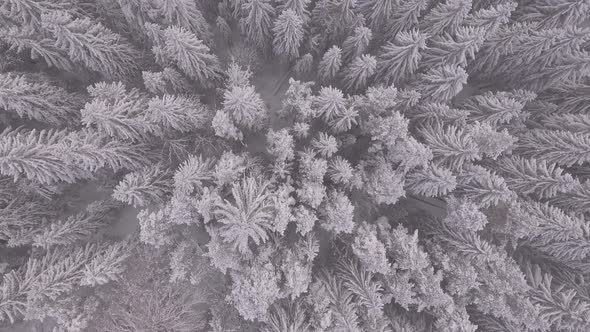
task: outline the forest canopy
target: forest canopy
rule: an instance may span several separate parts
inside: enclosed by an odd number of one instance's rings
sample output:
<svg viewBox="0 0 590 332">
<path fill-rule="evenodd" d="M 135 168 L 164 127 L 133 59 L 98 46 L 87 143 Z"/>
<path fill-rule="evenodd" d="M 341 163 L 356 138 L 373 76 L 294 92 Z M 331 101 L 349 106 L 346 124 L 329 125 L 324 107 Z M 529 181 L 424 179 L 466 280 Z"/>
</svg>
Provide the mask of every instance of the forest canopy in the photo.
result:
<svg viewBox="0 0 590 332">
<path fill-rule="evenodd" d="M 517 332 L 590 331 L 590 221 L 590 131 L 590 2 L 581 0 L 1 0 L 0 5 L 0 330 L 37 329 L 58 332 L 244 332 L 365 332 Z"/>
</svg>

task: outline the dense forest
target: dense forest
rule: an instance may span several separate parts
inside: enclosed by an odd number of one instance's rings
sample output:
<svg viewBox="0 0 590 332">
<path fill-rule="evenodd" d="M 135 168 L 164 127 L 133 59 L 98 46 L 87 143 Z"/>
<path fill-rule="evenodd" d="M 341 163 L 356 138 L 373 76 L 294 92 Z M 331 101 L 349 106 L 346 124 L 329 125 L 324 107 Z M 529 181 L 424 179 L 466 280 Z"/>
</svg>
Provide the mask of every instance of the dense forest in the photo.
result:
<svg viewBox="0 0 590 332">
<path fill-rule="evenodd" d="M 542 332 L 590 331 L 590 221 L 590 134 L 590 0 L 0 0 L 0 327 L 1 331 L 180 332 L 356 332 Z"/>
</svg>

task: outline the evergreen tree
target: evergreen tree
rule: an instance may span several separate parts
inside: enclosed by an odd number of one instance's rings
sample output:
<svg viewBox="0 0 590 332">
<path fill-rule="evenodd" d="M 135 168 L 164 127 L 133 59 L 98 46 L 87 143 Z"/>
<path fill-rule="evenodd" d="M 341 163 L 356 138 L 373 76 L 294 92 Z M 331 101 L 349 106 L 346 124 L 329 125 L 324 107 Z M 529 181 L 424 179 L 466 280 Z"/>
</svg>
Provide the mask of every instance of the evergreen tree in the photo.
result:
<svg viewBox="0 0 590 332">
<path fill-rule="evenodd" d="M 391 19 L 388 23 L 387 21 L 389 35 L 396 36 L 403 31 L 413 31 L 419 26 L 419 19 L 424 11 L 428 8 L 429 2 L 428 0 L 405 0 L 397 3 Z"/>
<path fill-rule="evenodd" d="M 328 82 L 334 79 L 338 74 L 342 66 L 342 50 L 338 46 L 334 45 L 329 49 L 325 52 L 318 66 L 318 75 L 321 80 L 325 82 Z"/>
<path fill-rule="evenodd" d="M 33 245 L 47 250 L 57 246 L 66 246 L 73 245 L 84 240 L 90 239 L 94 234 L 114 219 L 114 213 L 117 206 L 114 202 L 106 201 L 98 201 L 86 207 L 85 211 L 79 213 L 60 220 L 55 221 L 39 229 L 33 236 Z"/>
<path fill-rule="evenodd" d="M 472 4 L 472 0 L 449 0 L 443 3 L 440 3 L 427 14 L 421 23 L 421 31 L 433 36 L 441 34 L 443 32 L 455 33 L 460 26 L 464 21 L 471 10 Z"/>
<path fill-rule="evenodd" d="M 220 71 L 218 60 L 214 54 L 210 54 L 209 49 L 196 35 L 181 27 L 172 26 L 166 29 L 164 33 L 165 35 L 165 44 L 164 49 L 167 55 L 174 60 L 180 69 L 190 77 L 196 80 L 201 84 L 206 85 L 219 77 Z"/>
<path fill-rule="evenodd" d="M 576 26 L 582 23 L 585 19 L 589 9 L 587 3 L 583 1 L 571 0 L 560 2 L 549 0 L 538 1 L 540 2 L 529 3 L 516 11 L 515 15 L 519 21 L 533 21 L 540 25 L 538 27 L 551 28 L 557 28 L 566 25 Z"/>
<path fill-rule="evenodd" d="M 30 58 L 34 60 L 42 58 L 49 67 L 54 67 L 72 72 L 79 70 L 79 66 L 68 56 L 68 52 L 57 46 L 53 40 L 46 36 L 39 36 L 35 29 L 28 27 L 10 27 L 12 28 L 0 29 L 0 39 L 9 45 L 9 50 L 22 54 L 25 50 L 30 53 Z"/>
<path fill-rule="evenodd" d="M 109 78 L 126 76 L 133 73 L 137 67 L 136 63 L 140 53 L 131 46 L 123 37 L 113 32 L 99 23 L 94 22 L 88 18 L 74 18 L 65 11 L 44 12 L 41 17 L 42 25 L 55 39 L 55 45 L 64 50 L 73 61 L 82 63 L 88 68 L 104 75 Z"/>
<path fill-rule="evenodd" d="M 587 180 L 582 183 L 576 183 L 574 187 L 566 193 L 559 194 L 549 201 L 558 206 L 571 211 L 575 213 L 586 213 L 590 211 L 590 180 Z"/>
<path fill-rule="evenodd" d="M 521 116 L 524 105 L 510 94 L 505 92 L 499 92 L 495 93 L 489 92 L 484 93 L 486 94 L 473 96 L 468 98 L 461 103 L 460 108 L 470 111 L 469 118 L 472 120 L 490 124 L 490 125 L 495 126 L 506 124 L 515 119 Z"/>
<path fill-rule="evenodd" d="M 444 65 L 428 69 L 427 73 L 421 74 L 415 83 L 417 91 L 429 101 L 447 101 L 457 95 L 462 90 L 463 85 L 467 83 L 467 74 L 463 68 L 459 66 L 454 66 Z"/>
<path fill-rule="evenodd" d="M 493 36 L 501 26 L 509 22 L 511 14 L 517 8 L 517 3 L 509 1 L 503 3 L 495 4 L 485 8 L 480 9 L 473 13 L 466 19 L 466 23 L 470 26 L 483 28 L 485 32 L 485 36 L 488 37 Z"/>
<path fill-rule="evenodd" d="M 406 187 L 409 192 L 416 195 L 420 195 L 428 197 L 434 197 L 446 195 L 454 190 L 456 186 L 456 181 L 450 170 L 444 168 L 442 167 L 432 166 L 426 169 L 417 170 L 409 174 L 406 180 Z"/>
<path fill-rule="evenodd" d="M 135 89 L 127 91 L 124 85 L 120 82 L 111 84 L 99 83 L 89 88 L 89 92 L 94 98 L 91 102 L 86 104 L 81 112 L 82 118 L 82 123 L 88 127 L 95 127 L 99 132 L 103 132 L 112 137 L 117 137 L 126 140 L 130 140 L 139 141 L 146 138 L 148 133 L 156 129 L 149 123 L 145 121 L 140 116 L 146 105 L 147 97 Z M 113 95 L 107 95 L 111 92 L 115 92 Z"/>
<path fill-rule="evenodd" d="M 308 9 L 309 3 L 310 5 L 310 0 L 281 0 L 279 5 L 277 8 L 278 11 L 281 12 L 289 9 L 293 11 L 301 18 L 306 22 L 310 17 L 310 13 Z"/>
<path fill-rule="evenodd" d="M 563 170 L 554 164 L 547 164 L 546 160 L 525 159 L 514 156 L 513 157 L 500 159 L 497 163 L 497 167 L 502 173 L 506 174 L 504 177 L 509 187 L 516 192 L 526 195 L 534 194 L 538 197 L 543 198 L 550 198 L 560 193 L 570 192 L 578 182 L 569 174 L 563 174 Z"/>
<path fill-rule="evenodd" d="M 410 31 L 402 31 L 397 34 L 393 42 L 389 42 L 382 47 L 377 60 L 377 70 L 376 79 L 387 84 L 395 84 L 415 72 L 422 57 L 420 51 L 426 48 L 426 35 L 422 34 L 415 29 Z"/>
<path fill-rule="evenodd" d="M 136 208 L 144 208 L 151 204 L 160 204 L 164 203 L 166 197 L 172 190 L 172 177 L 169 171 L 165 169 L 164 170 L 160 164 L 152 167 L 147 167 L 138 171 L 126 174 L 122 181 L 115 188 L 112 196 L 115 199 L 128 204 Z"/>
<path fill-rule="evenodd" d="M 481 159 L 481 155 L 475 142 L 468 132 L 454 126 L 443 126 L 437 123 L 435 126 L 429 125 L 423 127 L 419 131 L 425 142 L 432 151 L 435 161 L 439 161 L 448 165 L 454 169 L 460 169 L 465 163 Z"/>
<path fill-rule="evenodd" d="M 345 90 L 350 91 L 357 91 L 365 88 L 376 71 L 377 62 L 375 57 L 370 55 L 361 55 L 353 60 L 351 64 L 345 69 L 343 76 L 344 83 L 343 84 Z"/>
<path fill-rule="evenodd" d="M 253 130 L 257 130 L 263 127 L 268 116 L 266 106 L 259 94 L 255 91 L 253 86 L 236 86 L 224 92 L 223 109 L 226 112 L 235 120 L 237 124 Z"/>
<path fill-rule="evenodd" d="M 273 45 L 273 50 L 276 55 L 287 60 L 292 60 L 299 57 L 299 47 L 304 37 L 303 22 L 300 16 L 290 9 L 287 9 L 280 14 L 274 23 L 274 26 L 272 30 L 274 34 Z"/>
<path fill-rule="evenodd" d="M 220 234 L 225 242 L 231 243 L 234 248 L 243 254 L 250 253 L 249 241 L 252 240 L 257 246 L 269 239 L 269 235 L 266 233 L 274 229 L 273 220 L 274 210 L 268 189 L 269 183 L 258 181 L 253 178 L 248 177 L 232 186 L 232 192 L 233 202 L 226 199 L 216 207 L 214 213 L 218 216 L 218 220 L 222 225 L 220 229 Z"/>
<path fill-rule="evenodd" d="M 542 120 L 544 126 L 550 129 L 557 130 L 575 132 L 586 133 L 590 133 L 590 114 L 557 114 L 555 115 L 551 115 L 543 119 Z"/>
<path fill-rule="evenodd" d="M 240 23 L 244 33 L 250 43 L 263 50 L 263 51 L 267 51 L 269 46 L 268 42 L 271 36 L 272 31 L 271 30 L 275 14 L 275 10 L 269 2 L 268 0 L 247 0 L 244 4 L 242 10 L 246 13 L 244 18 L 241 19 Z"/>
<path fill-rule="evenodd" d="M 75 123 L 77 119 L 76 113 L 81 104 L 81 98 L 62 89 L 44 82 L 34 83 L 30 79 L 23 75 L 14 75 L 10 73 L 6 74 L 0 74 L 0 105 L 6 112 L 14 112 L 18 117 L 30 119 L 48 123 L 54 125 L 61 125 L 71 123 Z"/>
<path fill-rule="evenodd" d="M 366 52 L 368 48 L 372 38 L 372 33 L 370 29 L 366 27 L 362 26 L 355 29 L 353 34 L 345 39 L 342 45 L 342 58 L 343 62 L 347 63 L 356 58 L 360 56 Z"/>
<path fill-rule="evenodd" d="M 167 24 L 182 27 L 187 29 L 194 33 L 199 39 L 209 43 L 211 42 L 212 36 L 209 25 L 201 12 L 197 7 L 195 1 L 189 0 L 156 0 L 155 4 L 157 8 L 163 15 Z"/>
<path fill-rule="evenodd" d="M 559 165 L 567 166 L 580 165 L 590 160 L 590 153 L 587 148 L 590 138 L 589 134 L 564 131 L 560 131 L 541 129 L 534 129 L 520 135 L 517 148 L 517 152 L 526 157 L 539 158 L 545 160 L 549 163 L 555 163 Z"/>
<path fill-rule="evenodd" d="M 306 54 L 300 57 L 295 64 L 293 68 L 294 71 L 297 76 L 300 77 L 304 76 L 312 72 L 314 59 L 313 60 L 313 56 L 309 53 L 306 53 Z"/>
<path fill-rule="evenodd" d="M 149 100 L 147 104 L 147 108 L 143 115 L 144 121 L 153 125 L 153 128 L 156 128 L 156 135 L 159 130 L 164 133 L 169 130 L 173 130 L 181 132 L 187 132 L 206 127 L 210 118 L 210 110 L 196 98 L 191 96 L 171 95 L 166 94 L 161 97 L 155 97 Z"/>
<path fill-rule="evenodd" d="M 372 30 L 377 31 L 383 29 L 386 25 L 392 18 L 394 14 L 396 8 L 395 7 L 396 3 L 392 0 L 369 0 L 367 1 L 363 1 L 359 4 L 358 9 L 369 22 Z"/>
<path fill-rule="evenodd" d="M 455 32 L 454 36 L 447 34 L 435 37 L 430 40 L 431 45 L 425 51 L 421 64 L 426 67 L 432 67 L 440 63 L 452 65 L 466 66 L 468 61 L 474 59 L 476 53 L 484 42 L 485 31 L 481 28 L 469 27 L 458 27 Z"/>
</svg>

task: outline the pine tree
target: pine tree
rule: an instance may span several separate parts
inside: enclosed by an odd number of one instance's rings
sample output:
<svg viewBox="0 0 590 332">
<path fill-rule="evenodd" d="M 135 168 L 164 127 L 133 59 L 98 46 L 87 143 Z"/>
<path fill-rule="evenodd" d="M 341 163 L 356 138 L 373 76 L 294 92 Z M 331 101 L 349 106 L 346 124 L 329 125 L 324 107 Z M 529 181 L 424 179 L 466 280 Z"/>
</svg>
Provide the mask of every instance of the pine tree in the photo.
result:
<svg viewBox="0 0 590 332">
<path fill-rule="evenodd" d="M 586 162 L 590 161 L 590 152 L 587 148 L 590 141 L 590 135 L 582 133 L 541 129 L 534 129 L 526 132 L 519 136 L 517 151 L 525 157 L 529 157 L 543 159 L 550 163 L 554 163 L 565 166 L 581 165 Z"/>
<path fill-rule="evenodd" d="M 447 101 L 457 95 L 462 89 L 464 84 L 466 84 L 468 75 L 462 67 L 458 66 L 443 65 L 437 67 L 431 68 L 425 73 L 419 76 L 418 80 L 413 84 L 416 84 L 416 88 L 420 94 L 430 101 Z"/>
<path fill-rule="evenodd" d="M 487 157 L 493 160 L 497 159 L 500 155 L 510 153 L 514 147 L 515 143 L 519 140 L 515 137 L 511 136 L 506 128 L 501 131 L 497 131 L 488 124 L 476 122 L 467 127 L 470 136 L 472 137 L 476 144 L 478 149 L 482 155 Z"/>
<path fill-rule="evenodd" d="M 274 9 L 268 0 L 249 0 L 245 2 L 242 10 L 247 14 L 240 21 L 243 31 L 249 42 L 258 48 L 267 51 L 269 46 L 269 41 L 272 34 L 271 30 L 275 13 Z"/>
<path fill-rule="evenodd" d="M 227 139 L 231 139 L 241 141 L 243 140 L 243 134 L 240 129 L 236 126 L 234 122 L 228 113 L 222 110 L 218 110 L 212 120 L 212 127 L 215 131 L 215 135 Z"/>
<path fill-rule="evenodd" d="M 146 106 L 147 96 L 143 95 L 138 89 L 132 89 L 128 91 L 121 82 L 112 84 L 98 83 L 88 89 L 94 99 L 85 105 L 81 112 L 82 118 L 82 123 L 88 127 L 95 127 L 98 132 L 104 132 L 109 136 L 129 140 L 139 141 L 145 139 L 148 133 L 154 131 L 154 127 L 139 116 Z M 116 91 L 116 93 L 106 97 L 110 91 Z"/>
<path fill-rule="evenodd" d="M 399 82 L 403 79 L 412 74 L 418 69 L 418 65 L 422 57 L 420 51 L 426 48 L 426 35 L 422 34 L 416 30 L 402 31 L 397 34 L 393 42 L 389 42 L 382 47 L 377 60 L 377 72 L 376 79 L 387 84 L 395 84 Z"/>
<path fill-rule="evenodd" d="M 224 18 L 220 16 L 219 15 L 216 19 L 215 24 L 216 29 L 220 32 L 224 39 L 227 43 L 230 43 L 232 38 L 232 31 L 230 26 Z"/>
<path fill-rule="evenodd" d="M 309 3 L 310 5 L 310 0 L 281 0 L 279 5 L 276 9 L 280 12 L 282 12 L 289 9 L 293 11 L 301 18 L 305 21 L 308 21 L 310 17 L 310 13 L 308 9 Z"/>
<path fill-rule="evenodd" d="M 178 131 L 184 133 L 203 128 L 207 125 L 209 120 L 211 119 L 210 110 L 196 98 L 192 96 L 170 95 L 166 94 L 161 97 L 155 97 L 149 100 L 147 104 L 147 108 L 143 115 L 144 120 L 154 126 L 156 133 L 159 131 L 164 133 L 170 130 Z"/>
<path fill-rule="evenodd" d="M 543 101 L 549 103 L 554 103 L 559 106 L 556 112 L 563 113 L 577 114 L 579 113 L 583 114 L 588 112 L 590 109 L 590 105 L 584 97 L 590 90 L 590 86 L 586 84 L 580 83 L 578 84 L 566 84 L 553 87 L 547 90 L 541 95 L 538 97 Z"/>
<path fill-rule="evenodd" d="M 73 72 L 80 70 L 79 66 L 73 60 L 69 58 L 67 50 L 64 50 L 56 46 L 54 40 L 46 36 L 39 36 L 36 30 L 30 27 L 12 27 L 5 29 L 0 29 L 0 39 L 9 45 L 9 50 L 22 54 L 25 50 L 30 53 L 30 58 L 34 60 L 42 58 L 49 67 L 54 67 L 68 71 Z"/>
<path fill-rule="evenodd" d="M 335 234 L 346 233 L 352 233 L 354 226 L 353 219 L 354 211 L 354 207 L 347 196 L 342 192 L 336 191 L 332 191 L 328 193 L 327 199 L 323 202 L 325 203 L 320 207 L 320 214 L 322 217 L 320 223 L 321 227 Z"/>
<path fill-rule="evenodd" d="M 511 14 L 517 8 L 517 3 L 509 1 L 506 2 L 488 6 L 488 7 L 480 9 L 470 15 L 466 20 L 467 25 L 475 27 L 482 27 L 485 31 L 485 36 L 488 37 L 492 36 L 498 31 L 499 27 L 509 22 Z"/>
<path fill-rule="evenodd" d="M 140 55 L 123 37 L 113 32 L 99 23 L 94 22 L 88 18 L 74 18 L 65 11 L 43 13 L 41 17 L 42 25 L 54 38 L 56 46 L 68 52 L 68 56 L 74 61 L 83 63 L 87 68 L 99 72 L 109 78 L 124 77 L 135 72 L 137 67 L 136 62 Z"/>
<path fill-rule="evenodd" d="M 363 54 L 367 51 L 373 36 L 372 32 L 369 28 L 363 26 L 355 28 L 354 33 L 345 39 L 342 45 L 342 59 L 344 63 L 347 63 Z"/>
<path fill-rule="evenodd" d="M 465 109 L 470 112 L 469 116 L 470 120 L 477 121 L 495 126 L 506 124 L 515 119 L 521 116 L 524 104 L 519 101 L 507 92 L 495 92 L 497 93 L 487 92 L 483 94 L 470 97 L 464 100 L 460 105 L 461 109 Z"/>
<path fill-rule="evenodd" d="M 266 106 L 260 95 L 255 91 L 253 86 L 236 86 L 224 92 L 223 109 L 226 112 L 235 120 L 237 124 L 252 130 L 257 130 L 263 128 L 268 115 Z"/>
<path fill-rule="evenodd" d="M 558 195 L 549 201 L 558 206 L 576 213 L 586 213 L 590 211 L 590 180 L 587 180 L 582 183 L 577 183 L 571 190 L 566 193 Z"/>
<path fill-rule="evenodd" d="M 306 53 L 306 54 L 302 56 L 298 59 L 293 67 L 294 72 L 296 76 L 301 77 L 306 75 L 312 72 L 314 60 L 312 55 L 310 53 Z"/>
<path fill-rule="evenodd" d="M 421 64 L 426 67 L 432 67 L 440 63 L 465 67 L 468 61 L 474 59 L 476 53 L 484 42 L 485 31 L 481 28 L 469 27 L 458 27 L 454 35 L 446 34 L 432 38 L 430 41 L 431 45 L 425 51 Z"/>
<path fill-rule="evenodd" d="M 435 160 L 447 164 L 453 169 L 460 169 L 465 163 L 482 159 L 475 142 L 468 132 L 455 126 L 443 126 L 437 123 L 435 126 L 429 125 L 425 126 L 419 130 L 420 134 L 424 139 L 428 147 L 432 150 Z"/>
<path fill-rule="evenodd" d="M 84 266 L 83 275 L 79 283 L 84 286 L 91 286 L 103 285 L 111 281 L 118 281 L 120 276 L 125 270 L 125 262 L 130 256 L 128 245 L 124 242 L 119 242 L 105 248 L 98 254 L 93 256 L 91 260 Z"/>
<path fill-rule="evenodd" d="M 406 179 L 406 187 L 409 192 L 415 195 L 420 195 L 428 197 L 436 197 L 446 195 L 453 191 L 457 185 L 455 177 L 452 175 L 451 171 L 442 167 L 432 166 L 431 167 L 411 172 Z"/>
<path fill-rule="evenodd" d="M 17 0 L 9 0 L 2 3 L 0 7 L 0 15 L 7 18 L 11 21 L 23 26 L 30 26 L 35 29 L 38 29 L 41 25 L 41 18 L 42 14 L 52 11 L 71 11 L 73 6 L 75 12 L 76 8 L 75 5 L 70 1 L 57 2 L 51 1 L 18 0 Z"/>
<path fill-rule="evenodd" d="M 181 27 L 172 26 L 166 29 L 164 33 L 165 35 L 165 43 L 164 50 L 169 57 L 174 60 L 180 69 L 190 77 L 196 80 L 201 84 L 206 85 L 219 77 L 220 71 L 218 60 L 214 54 L 210 54 L 209 49 L 196 35 Z"/>
<path fill-rule="evenodd" d="M 361 55 L 353 60 L 351 64 L 346 68 L 343 74 L 343 78 L 344 82 L 343 84 L 344 88 L 348 91 L 357 91 L 365 88 L 376 71 L 377 62 L 375 57 L 370 55 Z"/>
<path fill-rule="evenodd" d="M 581 82 L 590 68 L 590 54 L 584 51 L 573 54 L 566 54 L 561 57 L 559 62 L 552 64 L 526 76 L 517 82 L 511 83 L 514 87 L 518 82 L 520 87 L 534 91 L 541 91 L 553 86 L 577 84 Z"/>
<path fill-rule="evenodd" d="M 493 35 L 487 37 L 476 58 L 470 65 L 468 68 L 470 73 L 476 73 L 485 76 L 494 72 L 496 67 L 500 64 L 500 60 L 507 55 L 512 53 L 515 47 L 521 38 L 534 28 L 533 24 L 519 23 L 501 25 Z"/>
<path fill-rule="evenodd" d="M 273 50 L 276 55 L 289 61 L 299 57 L 299 47 L 304 37 L 303 22 L 302 18 L 291 9 L 287 9 L 280 14 L 274 23 L 273 29 L 272 30 L 274 34 L 273 45 Z"/>
<path fill-rule="evenodd" d="M 268 190 L 269 183 L 255 180 L 254 178 L 248 177 L 232 186 L 232 192 L 233 202 L 226 199 L 216 207 L 214 213 L 218 216 L 218 220 L 222 225 L 220 229 L 220 234 L 225 242 L 231 243 L 234 249 L 238 250 L 241 254 L 246 254 L 250 252 L 250 240 L 257 245 L 267 241 L 269 237 L 268 232 L 274 229 L 273 220 L 274 209 L 270 199 L 270 194 Z"/>
<path fill-rule="evenodd" d="M 533 21 L 539 24 L 539 27 L 544 28 L 556 28 L 568 25 L 576 26 L 582 23 L 585 19 L 590 8 L 585 1 L 573 0 L 560 1 L 560 2 L 552 0 L 545 0 L 541 1 L 529 3 L 518 10 L 515 14 L 519 21 Z"/>
<path fill-rule="evenodd" d="M 114 202 L 106 201 L 97 201 L 86 207 L 85 211 L 69 217 L 52 222 L 39 229 L 33 236 L 32 241 L 33 245 L 48 250 L 51 248 L 59 246 L 69 246 L 91 238 L 99 230 L 113 220 L 115 210 L 117 206 Z"/>
<path fill-rule="evenodd" d="M 85 266 L 101 250 L 99 246 L 89 244 L 72 250 L 65 250 L 61 249 L 53 250 L 40 257 L 31 257 L 20 269 L 10 271 L 3 275 L 2 290 L 0 297 L 0 317 L 1 321 L 8 320 L 13 323 L 27 314 L 29 309 L 33 309 L 35 304 L 45 300 L 54 301 L 61 295 L 72 291 L 80 282 L 83 276 L 83 270 Z"/>
<path fill-rule="evenodd" d="M 212 36 L 209 25 L 201 12 L 197 7 L 195 1 L 189 0 L 156 0 L 155 3 L 158 9 L 164 17 L 167 24 L 170 25 L 174 25 L 188 29 L 196 35 L 199 39 L 204 41 L 209 44 L 211 42 Z"/>
<path fill-rule="evenodd" d="M 318 96 L 314 98 L 312 105 L 316 110 L 317 114 L 322 116 L 325 121 L 330 121 L 334 119 L 345 112 L 346 104 L 346 100 L 343 94 L 339 89 L 331 87 L 322 87 L 320 91 Z"/>
<path fill-rule="evenodd" d="M 565 131 L 585 133 L 587 134 L 590 133 L 590 114 L 557 114 L 555 115 L 551 115 L 541 120 L 545 127 L 549 129 Z"/>
<path fill-rule="evenodd" d="M 318 75 L 320 79 L 325 82 L 328 82 L 334 79 L 338 74 L 342 66 L 342 50 L 338 46 L 334 45 L 329 49 L 325 52 L 318 66 Z"/>
<path fill-rule="evenodd" d="M 464 21 L 471 10 L 472 4 L 472 0 L 450 0 L 439 4 L 426 15 L 421 23 L 421 31 L 433 36 L 441 34 L 443 32 L 455 33 L 460 26 Z"/>
<path fill-rule="evenodd" d="M 392 0 L 369 0 L 367 1 L 363 1 L 359 4 L 358 9 L 364 16 L 369 21 L 371 29 L 375 31 L 378 31 L 384 28 L 388 22 L 392 20 L 393 14 L 394 16 L 396 2 Z"/>
<path fill-rule="evenodd" d="M 469 199 L 475 202 L 480 206 L 485 208 L 503 203 L 507 203 L 511 201 L 515 198 L 516 194 L 509 189 L 504 179 L 493 172 L 487 170 L 480 166 L 472 165 L 467 165 L 457 177 L 457 188 L 456 193 L 460 194 L 463 198 Z"/>
<path fill-rule="evenodd" d="M 559 193 L 565 193 L 571 191 L 578 182 L 569 174 L 563 174 L 563 169 L 554 164 L 547 164 L 546 160 L 526 159 L 515 156 L 514 157 L 499 159 L 496 165 L 497 169 L 504 173 L 506 181 L 509 187 L 516 192 L 526 195 L 534 194 L 538 197 L 543 198 L 550 198 L 555 196 Z"/>
<path fill-rule="evenodd" d="M 541 308 L 540 313 L 540 317 L 545 320 L 556 330 L 568 330 L 573 331 L 578 330 L 582 330 L 590 328 L 590 304 L 583 300 L 579 299 L 577 292 L 572 289 L 568 289 L 563 285 L 555 286 L 552 275 L 544 272 L 537 266 L 532 267 L 528 265 L 525 271 L 531 284 L 531 289 L 529 293 L 532 302 Z"/>
<path fill-rule="evenodd" d="M 75 123 L 77 119 L 76 115 L 78 109 L 81 105 L 81 98 L 62 89 L 44 82 L 36 83 L 31 82 L 31 79 L 23 75 L 16 75 L 9 73 L 7 74 L 0 74 L 0 105 L 6 112 L 14 112 L 18 117 L 30 119 L 48 123 L 54 125 L 59 125 Z"/>
<path fill-rule="evenodd" d="M 240 272 L 230 272 L 232 283 L 231 295 L 229 294 L 228 299 L 233 304 L 244 319 L 254 321 L 256 320 L 263 321 L 268 321 L 268 310 L 271 305 L 280 298 L 280 293 L 279 284 L 281 275 L 271 263 L 264 264 L 260 263 L 259 264 L 249 267 Z"/>
<path fill-rule="evenodd" d="M 317 137 L 312 140 L 310 144 L 321 156 L 328 158 L 330 157 L 338 151 L 338 144 L 335 137 L 332 136 L 323 132 L 320 132 Z"/>
<path fill-rule="evenodd" d="M 424 11 L 428 8 L 429 2 L 428 0 L 404 0 L 397 3 L 391 19 L 387 24 L 388 26 L 388 34 L 392 36 L 396 36 L 403 31 L 413 31 L 418 27 L 419 19 Z"/>
<path fill-rule="evenodd" d="M 174 187 L 175 191 L 185 195 L 189 195 L 194 191 L 201 192 L 203 189 L 206 183 L 213 181 L 215 178 L 213 172 L 213 162 L 211 159 L 205 158 L 201 155 L 197 156 L 191 156 L 185 161 L 181 165 L 174 175 Z"/>
<path fill-rule="evenodd" d="M 169 171 L 165 169 L 160 165 L 151 166 L 138 171 L 126 174 L 113 191 L 113 198 L 120 201 L 131 205 L 136 208 L 144 208 L 151 204 L 163 204 L 167 195 L 172 192 L 172 177 Z"/>
</svg>

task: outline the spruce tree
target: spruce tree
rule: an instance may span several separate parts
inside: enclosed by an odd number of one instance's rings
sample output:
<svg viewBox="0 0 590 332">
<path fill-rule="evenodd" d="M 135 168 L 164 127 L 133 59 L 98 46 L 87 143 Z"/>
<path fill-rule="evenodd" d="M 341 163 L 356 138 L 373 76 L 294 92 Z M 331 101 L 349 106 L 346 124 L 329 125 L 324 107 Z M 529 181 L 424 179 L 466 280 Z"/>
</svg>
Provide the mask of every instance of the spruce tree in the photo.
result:
<svg viewBox="0 0 590 332">
<path fill-rule="evenodd" d="M 82 63 L 88 68 L 104 75 L 109 78 L 120 77 L 133 73 L 137 68 L 136 62 L 139 57 L 139 52 L 121 36 L 113 32 L 99 23 L 94 22 L 89 18 L 75 18 L 65 11 L 43 13 L 41 17 L 42 25 L 53 37 L 56 46 L 66 51 L 71 60 Z"/>
<path fill-rule="evenodd" d="M 240 125 L 253 130 L 261 129 L 265 124 L 267 117 L 267 111 L 266 106 L 259 94 L 255 91 L 253 86 L 237 86 L 225 91 L 224 95 L 223 106 L 224 111 L 231 115 L 232 118 Z"/>
<path fill-rule="evenodd" d="M 169 57 L 174 60 L 180 69 L 190 77 L 205 85 L 211 84 L 211 80 L 215 80 L 219 77 L 220 71 L 218 60 L 216 56 L 210 53 L 210 49 L 194 34 L 184 28 L 174 26 L 166 29 L 164 33 L 165 35 L 165 43 L 164 50 Z"/>
<path fill-rule="evenodd" d="M 269 51 L 269 46 L 268 41 L 271 37 L 272 31 L 271 31 L 275 14 L 275 10 L 269 2 L 268 0 L 247 0 L 243 6 L 243 11 L 245 12 L 245 16 L 240 21 L 243 33 L 245 34 L 249 42 L 264 51 Z"/>
<path fill-rule="evenodd" d="M 6 112 L 10 112 L 19 117 L 26 118 L 55 125 L 62 125 L 70 123 L 75 123 L 77 119 L 77 109 L 81 107 L 81 98 L 62 89 L 44 82 L 34 83 L 31 79 L 23 75 L 14 75 L 9 73 L 7 74 L 0 74 L 0 105 Z"/>
<path fill-rule="evenodd" d="M 342 45 L 342 56 L 343 62 L 348 63 L 353 59 L 363 54 L 367 51 L 372 38 L 372 32 L 369 28 L 365 27 L 357 27 L 352 35 L 345 39 Z"/>
<path fill-rule="evenodd" d="M 320 79 L 325 82 L 328 82 L 334 79 L 338 74 L 342 66 L 342 49 L 335 45 L 329 49 L 325 52 L 318 66 L 318 75 Z"/>
<path fill-rule="evenodd" d="M 428 0 L 404 0 L 397 3 L 391 19 L 390 21 L 386 23 L 388 28 L 388 33 L 392 36 L 397 36 L 402 31 L 411 31 L 417 29 L 419 24 L 419 19 L 422 15 L 422 12 L 428 8 L 429 2 Z"/>
<path fill-rule="evenodd" d="M 362 1 L 359 5 L 359 10 L 369 22 L 371 29 L 375 31 L 378 31 L 386 27 L 387 22 L 391 20 L 396 8 L 395 9 L 396 2 L 392 0 L 370 0 L 368 1 Z"/>
<path fill-rule="evenodd" d="M 370 55 L 361 55 L 353 60 L 351 64 L 344 70 L 343 77 L 343 84 L 344 88 L 348 91 L 357 91 L 365 88 L 371 78 L 372 78 L 376 71 L 377 62 L 375 57 Z"/>
<path fill-rule="evenodd" d="M 464 21 L 471 10 L 472 4 L 472 0 L 449 0 L 443 3 L 440 3 L 426 15 L 421 23 L 421 31 L 433 36 L 441 34 L 443 32 L 455 33 L 460 26 Z"/>
<path fill-rule="evenodd" d="M 212 36 L 209 25 L 201 12 L 197 7 L 195 1 L 189 0 L 156 0 L 155 3 L 157 8 L 163 15 L 167 24 L 174 25 L 188 29 L 196 35 L 200 39 L 207 43 L 211 43 Z"/>
<path fill-rule="evenodd" d="M 389 42 L 381 47 L 377 60 L 377 70 L 376 79 L 387 84 L 395 84 L 415 72 L 422 57 L 422 53 L 420 51 L 426 48 L 426 35 L 422 34 L 416 30 L 398 32 L 393 42 Z"/>
<path fill-rule="evenodd" d="M 444 102 L 449 100 L 458 94 L 462 89 L 464 84 L 466 84 L 468 75 L 462 67 L 457 65 L 441 65 L 427 70 L 426 73 L 420 75 L 414 83 L 416 88 L 426 100 Z"/>
<path fill-rule="evenodd" d="M 273 31 L 274 35 L 273 44 L 273 50 L 276 55 L 288 61 L 292 60 L 299 57 L 299 48 L 304 36 L 303 21 L 300 16 L 290 9 L 287 9 L 280 14 L 274 23 Z"/>
<path fill-rule="evenodd" d="M 425 50 L 421 64 L 426 67 L 432 67 L 440 63 L 451 65 L 457 65 L 465 67 L 468 61 L 474 59 L 477 52 L 484 41 L 485 30 L 480 28 L 468 27 L 459 27 L 453 36 L 446 34 L 432 38 L 430 41 L 431 45 Z"/>
</svg>

